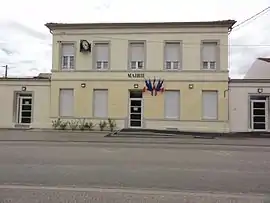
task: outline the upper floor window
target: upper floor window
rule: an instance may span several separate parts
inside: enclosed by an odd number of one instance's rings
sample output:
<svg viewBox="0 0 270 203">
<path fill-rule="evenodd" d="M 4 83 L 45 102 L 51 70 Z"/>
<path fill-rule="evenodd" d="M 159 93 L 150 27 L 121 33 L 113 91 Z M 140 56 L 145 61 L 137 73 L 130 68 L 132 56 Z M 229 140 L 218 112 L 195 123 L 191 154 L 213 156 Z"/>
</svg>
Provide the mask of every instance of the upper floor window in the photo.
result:
<svg viewBox="0 0 270 203">
<path fill-rule="evenodd" d="M 100 70 L 105 70 L 109 69 L 109 43 L 105 42 L 103 43 L 95 43 L 94 46 L 94 53 L 95 61 L 95 69 Z"/>
<path fill-rule="evenodd" d="M 165 70 L 179 70 L 181 66 L 181 49 L 180 42 L 166 42 L 165 45 Z"/>
<path fill-rule="evenodd" d="M 64 70 L 74 70 L 75 66 L 75 62 L 74 64 L 75 58 L 75 47 L 74 43 L 63 43 L 61 49 L 61 54 L 62 52 L 61 59 L 61 69 Z"/>
<path fill-rule="evenodd" d="M 207 70 L 216 70 L 217 68 L 217 46 L 218 46 L 217 42 L 203 42 L 202 45 L 202 69 Z"/>
<path fill-rule="evenodd" d="M 145 68 L 145 43 L 143 42 L 133 42 L 129 44 L 129 50 L 130 54 L 129 61 L 129 68 L 133 70 L 141 70 Z"/>
</svg>

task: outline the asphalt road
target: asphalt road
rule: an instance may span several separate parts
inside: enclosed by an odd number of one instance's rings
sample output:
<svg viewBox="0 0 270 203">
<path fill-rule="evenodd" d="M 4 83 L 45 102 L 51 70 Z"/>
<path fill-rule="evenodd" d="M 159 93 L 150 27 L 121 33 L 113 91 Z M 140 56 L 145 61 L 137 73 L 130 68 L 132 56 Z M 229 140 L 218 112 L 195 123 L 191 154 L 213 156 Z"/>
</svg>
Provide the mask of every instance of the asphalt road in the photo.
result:
<svg viewBox="0 0 270 203">
<path fill-rule="evenodd" d="M 135 202 L 171 202 L 201 202 L 231 202 L 236 199 L 240 202 L 261 202 L 269 197 L 270 191 L 270 148 L 258 147 L 208 146 L 198 145 L 154 145 L 124 144 L 86 144 L 48 143 L 6 143 L 0 143 L 0 202 L 10 202 L 33 203 L 38 199 L 42 202 L 86 202 Z"/>
</svg>

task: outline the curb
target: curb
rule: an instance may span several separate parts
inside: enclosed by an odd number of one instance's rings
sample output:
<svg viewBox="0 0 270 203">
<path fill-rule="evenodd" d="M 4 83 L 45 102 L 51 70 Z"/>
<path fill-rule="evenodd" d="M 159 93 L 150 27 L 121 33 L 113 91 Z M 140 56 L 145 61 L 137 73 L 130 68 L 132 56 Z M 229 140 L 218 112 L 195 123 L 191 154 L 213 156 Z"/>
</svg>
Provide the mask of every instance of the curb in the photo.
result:
<svg viewBox="0 0 270 203">
<path fill-rule="evenodd" d="M 86 141 L 70 140 L 0 140 L 0 142 L 29 142 L 56 143 L 96 143 L 103 144 L 101 143 L 108 144 L 112 143 L 115 144 L 159 144 L 178 145 L 194 145 L 213 146 L 228 146 L 247 147 L 261 147 L 270 148 L 270 145 L 242 144 L 237 144 L 231 143 L 233 144 L 227 143 L 203 143 L 183 142 L 160 142 L 140 141 L 122 141 L 118 140 L 112 141 L 100 141 L 90 140 Z"/>
</svg>

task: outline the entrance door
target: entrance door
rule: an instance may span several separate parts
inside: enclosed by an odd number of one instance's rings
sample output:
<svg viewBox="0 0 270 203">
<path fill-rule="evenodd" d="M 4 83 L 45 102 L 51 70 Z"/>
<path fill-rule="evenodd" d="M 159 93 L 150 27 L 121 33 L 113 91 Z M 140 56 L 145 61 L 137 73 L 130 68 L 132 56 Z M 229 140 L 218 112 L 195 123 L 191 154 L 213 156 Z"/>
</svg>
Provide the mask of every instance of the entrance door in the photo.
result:
<svg viewBox="0 0 270 203">
<path fill-rule="evenodd" d="M 142 116 L 143 106 L 142 91 L 132 90 L 131 92 L 130 90 L 129 107 L 129 127 L 132 128 L 141 128 L 142 126 Z"/>
<path fill-rule="evenodd" d="M 32 117 L 32 97 L 28 97 L 20 96 L 19 99 L 19 117 L 18 115 L 19 120 L 18 123 L 23 124 L 27 124 L 31 123 Z"/>
<path fill-rule="evenodd" d="M 251 103 L 251 124 L 252 130 L 257 131 L 264 131 L 268 129 L 268 113 L 267 102 L 264 100 L 252 100 Z"/>
</svg>

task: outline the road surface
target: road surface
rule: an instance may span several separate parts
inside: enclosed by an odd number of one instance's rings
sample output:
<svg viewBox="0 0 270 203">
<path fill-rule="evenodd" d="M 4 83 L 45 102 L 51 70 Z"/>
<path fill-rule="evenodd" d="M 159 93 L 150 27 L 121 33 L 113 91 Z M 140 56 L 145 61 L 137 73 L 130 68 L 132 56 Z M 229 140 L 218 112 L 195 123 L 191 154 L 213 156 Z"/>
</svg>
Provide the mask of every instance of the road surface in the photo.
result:
<svg viewBox="0 0 270 203">
<path fill-rule="evenodd" d="M 266 194 L 270 194 L 270 148 L 264 147 L 209 146 L 197 145 L 154 145 L 127 144 L 47 143 L 22 143 L 0 142 L 0 202 L 10 202 L 33 203 L 38 199 L 43 202 L 64 202 L 68 200 L 72 202 L 120 202 L 168 202 L 172 203 L 187 202 L 205 202 L 209 203 L 218 201 L 223 202 L 231 202 L 236 199 L 240 202 L 260 202 L 270 200 Z"/>
</svg>

